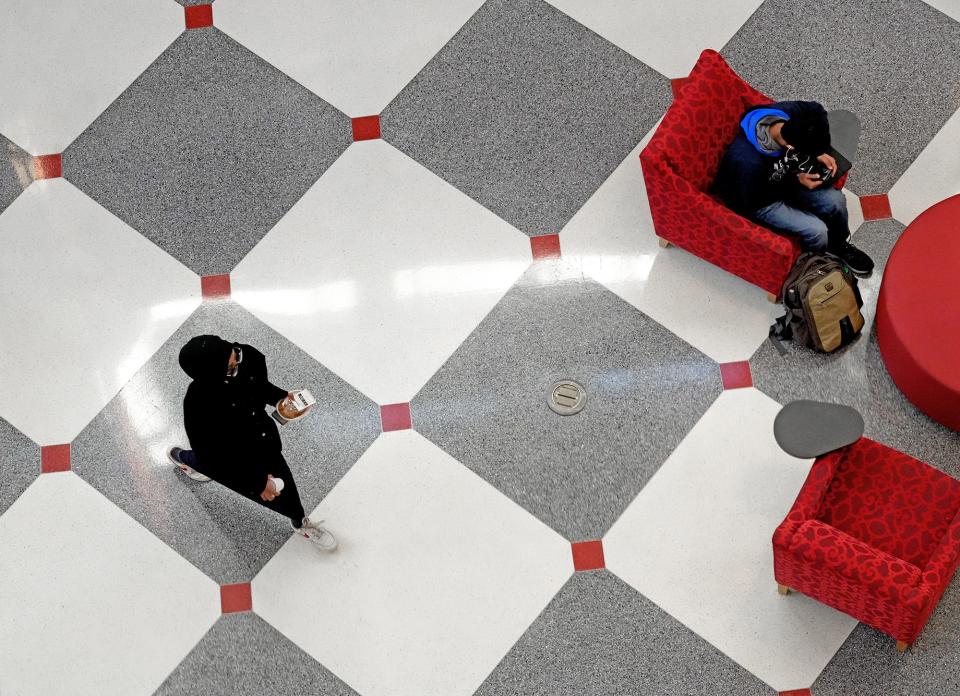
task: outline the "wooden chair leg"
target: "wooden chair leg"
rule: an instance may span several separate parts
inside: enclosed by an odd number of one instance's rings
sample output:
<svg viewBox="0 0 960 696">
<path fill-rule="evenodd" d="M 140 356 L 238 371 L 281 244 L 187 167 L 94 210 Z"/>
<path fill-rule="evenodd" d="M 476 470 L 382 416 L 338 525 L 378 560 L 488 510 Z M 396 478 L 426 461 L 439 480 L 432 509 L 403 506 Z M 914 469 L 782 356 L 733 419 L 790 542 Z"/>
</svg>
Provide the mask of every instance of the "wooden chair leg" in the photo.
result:
<svg viewBox="0 0 960 696">
<path fill-rule="evenodd" d="M 897 641 L 896 646 L 898 653 L 904 653 L 909 646 L 909 644 L 904 641 Z"/>
<path fill-rule="evenodd" d="M 778 592 L 782 595 L 787 595 L 791 592 L 790 591 L 789 587 L 786 586 L 781 584 L 778 584 Z"/>
<path fill-rule="evenodd" d="M 660 247 L 663 248 L 667 248 L 671 246 L 672 246 L 670 242 L 660 237 L 658 237 L 658 242 Z"/>
<path fill-rule="evenodd" d="M 767 292 L 767 298 L 769 302 L 775 304 L 778 302 L 778 298 L 776 294 Z"/>
</svg>

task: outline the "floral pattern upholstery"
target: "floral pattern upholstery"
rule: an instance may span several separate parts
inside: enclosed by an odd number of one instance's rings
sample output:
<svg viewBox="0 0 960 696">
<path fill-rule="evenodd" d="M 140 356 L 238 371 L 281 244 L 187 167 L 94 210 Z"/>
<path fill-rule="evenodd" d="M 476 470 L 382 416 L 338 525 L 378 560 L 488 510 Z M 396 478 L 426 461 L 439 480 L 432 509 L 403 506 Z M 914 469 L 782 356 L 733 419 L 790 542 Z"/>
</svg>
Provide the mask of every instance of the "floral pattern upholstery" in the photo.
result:
<svg viewBox="0 0 960 696">
<path fill-rule="evenodd" d="M 841 610 L 898 640 L 911 643 L 916 639 L 954 574 L 960 557 L 960 482 L 911 457 L 863 437 L 857 443 L 817 459 L 789 514 L 773 535 L 775 581 Z"/>
<path fill-rule="evenodd" d="M 727 146 L 735 137 L 741 116 L 748 108 L 773 101 L 740 78 L 715 50 L 704 50 L 649 143 L 640 155 L 654 227 L 658 236 L 776 295 L 801 250 L 797 244 L 734 213 L 707 193 Z"/>
</svg>

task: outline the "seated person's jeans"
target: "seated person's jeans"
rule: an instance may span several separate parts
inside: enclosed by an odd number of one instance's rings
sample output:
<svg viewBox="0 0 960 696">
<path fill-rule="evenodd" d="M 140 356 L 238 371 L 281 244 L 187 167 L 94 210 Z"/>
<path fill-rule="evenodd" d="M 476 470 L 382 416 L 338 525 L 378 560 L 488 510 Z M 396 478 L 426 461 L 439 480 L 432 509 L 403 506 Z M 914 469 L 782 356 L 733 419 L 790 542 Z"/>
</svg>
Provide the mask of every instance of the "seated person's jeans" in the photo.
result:
<svg viewBox="0 0 960 696">
<path fill-rule="evenodd" d="M 845 198 L 841 191 L 830 187 L 811 190 L 805 190 L 797 192 L 784 201 L 778 201 L 757 211 L 753 216 L 756 221 L 789 236 L 797 237 L 804 251 L 824 251 L 828 246 L 846 241 L 849 235 L 848 216 Z"/>
</svg>

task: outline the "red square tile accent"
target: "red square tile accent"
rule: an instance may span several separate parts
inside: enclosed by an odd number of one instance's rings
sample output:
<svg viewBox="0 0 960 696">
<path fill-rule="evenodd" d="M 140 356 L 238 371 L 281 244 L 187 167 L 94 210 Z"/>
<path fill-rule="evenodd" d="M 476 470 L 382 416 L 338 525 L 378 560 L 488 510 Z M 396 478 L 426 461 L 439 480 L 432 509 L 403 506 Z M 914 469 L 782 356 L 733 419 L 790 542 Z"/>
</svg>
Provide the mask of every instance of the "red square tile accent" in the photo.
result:
<svg viewBox="0 0 960 696">
<path fill-rule="evenodd" d="M 591 541 L 577 542 L 572 543 L 572 552 L 575 571 L 587 571 L 605 568 L 605 562 L 603 550 L 602 541 L 598 540 Z"/>
<path fill-rule="evenodd" d="M 399 404 L 381 405 L 381 412 L 382 431 L 387 432 L 412 428 L 412 421 L 409 403 L 397 403 Z"/>
<path fill-rule="evenodd" d="M 230 277 L 228 273 L 223 275 L 203 276 L 201 279 L 201 287 L 202 297 L 207 300 L 229 299 L 231 292 Z"/>
<path fill-rule="evenodd" d="M 201 5 L 185 6 L 185 15 L 186 29 L 194 29 L 213 26 L 213 8 L 212 4 Z"/>
<path fill-rule="evenodd" d="M 878 194 L 876 195 L 867 195 L 859 197 L 864 218 L 867 221 L 893 218 L 889 200 L 887 194 Z"/>
<path fill-rule="evenodd" d="M 57 154 L 34 156 L 34 179 L 41 179 L 56 178 L 62 176 L 62 161 L 61 154 Z"/>
<path fill-rule="evenodd" d="M 252 611 L 252 598 L 251 585 L 248 583 L 240 583 L 238 584 L 231 584 L 221 585 L 220 589 L 221 599 L 221 607 L 223 613 L 231 613 L 248 611 Z"/>
<path fill-rule="evenodd" d="M 687 77 L 677 78 L 671 79 L 671 90 L 675 99 L 679 94 L 680 89 L 681 89 L 688 79 Z"/>
<path fill-rule="evenodd" d="M 41 449 L 41 473 L 52 473 L 69 471 L 71 469 L 70 444 L 63 444 L 61 445 L 43 446 Z"/>
<path fill-rule="evenodd" d="M 753 385 L 751 372 L 749 362 L 744 361 L 719 364 L 724 389 L 733 389 L 750 387 Z"/>
<path fill-rule="evenodd" d="M 779 696 L 812 696 L 812 693 L 810 689 L 800 689 L 798 690 L 794 690 L 779 692 Z"/>
<path fill-rule="evenodd" d="M 558 234 L 550 234 L 539 236 L 531 237 L 530 240 L 533 259 L 538 260 L 561 257 L 560 238 Z"/>
<path fill-rule="evenodd" d="M 352 118 L 353 141 L 361 141 L 381 138 L 380 121 L 379 115 L 368 116 Z"/>
</svg>

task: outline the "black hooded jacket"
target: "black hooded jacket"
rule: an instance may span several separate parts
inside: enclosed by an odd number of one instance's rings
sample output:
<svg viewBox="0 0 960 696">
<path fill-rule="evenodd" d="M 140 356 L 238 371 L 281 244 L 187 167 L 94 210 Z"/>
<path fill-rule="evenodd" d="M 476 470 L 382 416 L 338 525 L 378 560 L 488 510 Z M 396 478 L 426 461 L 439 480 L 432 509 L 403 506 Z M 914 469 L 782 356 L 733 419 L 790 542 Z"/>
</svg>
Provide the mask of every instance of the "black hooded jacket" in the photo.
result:
<svg viewBox="0 0 960 696">
<path fill-rule="evenodd" d="M 197 470 L 240 494 L 250 497 L 259 495 L 265 487 L 268 473 L 274 473 L 273 464 L 282 458 L 282 445 L 276 424 L 265 409 L 266 405 L 274 406 L 287 395 L 286 391 L 269 382 L 264 354 L 249 345 L 230 343 L 215 336 L 199 336 L 190 340 L 180 352 L 180 365 L 193 380 L 184 399 L 184 419 L 187 435 L 198 460 Z M 235 347 L 241 351 L 242 359 L 236 377 L 226 378 L 229 355 Z"/>
<path fill-rule="evenodd" d="M 777 183 L 771 181 L 774 164 L 780 157 L 762 154 L 749 141 L 739 126 L 735 138 L 729 145 L 721 161 L 713 186 L 713 192 L 719 196 L 726 206 L 739 214 L 750 217 L 759 210 L 796 192 L 804 190 L 794 177 Z M 830 144 L 828 115 L 823 106 L 815 102 L 786 101 L 767 104 L 755 108 L 783 110 L 791 119 L 801 118 L 824 134 L 817 142 L 812 142 L 804 149 L 817 151 L 809 154 L 818 155 L 829 150 Z M 790 132 L 785 124 L 783 130 L 784 139 L 789 133 L 795 142 L 786 141 L 795 146 L 806 146 L 809 139 L 804 131 Z"/>
</svg>

